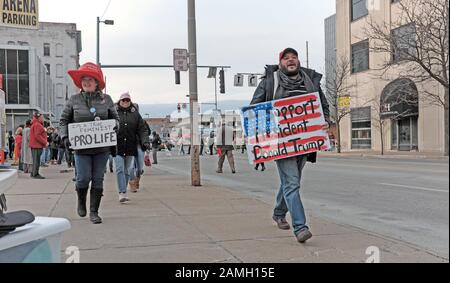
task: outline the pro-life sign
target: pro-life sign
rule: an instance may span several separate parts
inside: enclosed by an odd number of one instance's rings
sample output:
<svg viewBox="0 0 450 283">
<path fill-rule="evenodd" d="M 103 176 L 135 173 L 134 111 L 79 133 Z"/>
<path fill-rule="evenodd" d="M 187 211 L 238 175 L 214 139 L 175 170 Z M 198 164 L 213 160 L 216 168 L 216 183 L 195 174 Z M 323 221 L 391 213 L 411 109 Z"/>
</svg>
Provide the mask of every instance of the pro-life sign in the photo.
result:
<svg viewBox="0 0 450 283">
<path fill-rule="evenodd" d="M 105 120 L 101 121 L 96 121 L 83 123 L 79 123 L 69 124 L 68 131 L 69 129 L 69 140 L 71 144 L 71 148 L 75 150 L 79 150 L 97 148 L 114 146 L 117 145 L 117 137 L 116 133 L 114 129 L 116 126 L 116 120 Z"/>
<path fill-rule="evenodd" d="M 241 114 L 243 130 L 247 144 L 247 150 L 250 163 L 254 165 L 265 162 L 283 159 L 295 156 L 303 155 L 330 149 L 331 147 L 329 138 L 327 132 L 322 129 L 326 123 L 324 116 L 319 93 L 312 93 L 310 94 L 252 105 L 241 109 Z"/>
</svg>

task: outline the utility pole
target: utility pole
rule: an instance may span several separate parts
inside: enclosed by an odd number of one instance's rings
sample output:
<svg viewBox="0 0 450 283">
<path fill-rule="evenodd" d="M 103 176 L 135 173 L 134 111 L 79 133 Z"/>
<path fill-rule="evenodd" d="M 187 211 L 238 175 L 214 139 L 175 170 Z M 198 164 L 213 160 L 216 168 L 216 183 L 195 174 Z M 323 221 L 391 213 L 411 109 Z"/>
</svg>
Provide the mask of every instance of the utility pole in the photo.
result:
<svg viewBox="0 0 450 283">
<path fill-rule="evenodd" d="M 96 56 L 96 64 L 99 65 L 100 65 L 100 17 L 97 17 L 97 33 Z"/>
<path fill-rule="evenodd" d="M 189 61 L 189 88 L 190 100 L 191 146 L 191 176 L 192 186 L 201 186 L 200 166 L 199 149 L 198 124 L 198 93 L 197 70 L 196 22 L 195 5 L 195 0 L 188 0 L 188 39 Z"/>
<path fill-rule="evenodd" d="M 307 68 L 309 68 L 309 43 L 310 42 L 306 41 L 306 54 Z"/>
</svg>

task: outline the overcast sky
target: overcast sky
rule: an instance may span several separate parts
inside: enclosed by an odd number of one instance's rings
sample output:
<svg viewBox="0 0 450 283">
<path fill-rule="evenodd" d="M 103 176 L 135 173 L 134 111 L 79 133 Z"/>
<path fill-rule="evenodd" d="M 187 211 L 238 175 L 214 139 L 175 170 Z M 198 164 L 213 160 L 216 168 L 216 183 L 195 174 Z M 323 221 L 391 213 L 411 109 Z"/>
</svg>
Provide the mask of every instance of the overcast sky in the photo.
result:
<svg viewBox="0 0 450 283">
<path fill-rule="evenodd" d="M 324 73 L 324 19 L 335 13 L 335 1 L 329 0 L 196 0 L 198 65 L 228 65 L 233 67 L 226 71 L 227 95 L 219 94 L 219 100 L 250 100 L 255 89 L 250 87 L 236 88 L 233 85 L 234 74 L 242 72 L 261 73 L 265 65 L 278 63 L 278 54 L 284 47 L 293 47 L 299 51 L 302 64 L 306 66 L 306 41 L 309 41 L 310 67 Z M 106 65 L 115 64 L 173 64 L 173 48 L 187 48 L 187 0 L 138 0 L 126 1 L 112 0 L 103 19 L 111 19 L 115 21 L 115 26 L 101 25 L 101 63 Z M 122 92 L 129 91 L 136 102 L 148 104 L 188 102 L 186 96 L 189 92 L 188 73 L 181 73 L 182 85 L 174 85 L 174 71 L 170 69 L 145 69 L 133 70 L 125 69 L 117 70 L 107 69 L 103 71 L 107 79 L 107 92 L 116 100 Z M 81 63 L 96 60 L 96 17 L 103 15 L 110 0 L 40 0 L 40 21 L 76 23 L 78 29 L 82 31 L 83 50 L 81 54 Z M 203 102 L 214 100 L 214 79 L 207 79 L 207 69 L 199 69 L 199 100 Z"/>
</svg>

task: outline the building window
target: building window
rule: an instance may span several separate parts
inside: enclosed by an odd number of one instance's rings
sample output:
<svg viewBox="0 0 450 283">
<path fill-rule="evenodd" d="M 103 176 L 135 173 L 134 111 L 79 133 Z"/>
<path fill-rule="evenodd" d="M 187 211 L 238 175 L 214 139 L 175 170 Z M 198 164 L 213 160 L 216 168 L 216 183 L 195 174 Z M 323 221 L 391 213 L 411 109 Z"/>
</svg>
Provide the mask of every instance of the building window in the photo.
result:
<svg viewBox="0 0 450 283">
<path fill-rule="evenodd" d="M 351 0 L 351 17 L 352 21 L 354 21 L 368 15 L 368 9 L 367 0 Z"/>
<path fill-rule="evenodd" d="M 50 56 L 50 44 L 48 43 L 44 43 L 44 56 Z"/>
<path fill-rule="evenodd" d="M 29 87 L 29 52 L 26 50 L 19 50 L 18 53 L 18 57 L 19 79 L 19 104 L 29 104 L 30 102 Z"/>
<path fill-rule="evenodd" d="M 49 74 L 50 76 L 51 72 L 51 65 L 49 64 L 45 64 L 47 74 Z"/>
<path fill-rule="evenodd" d="M 6 104 L 29 104 L 29 67 L 28 50 L 10 50 L 0 49 L 0 73 L 4 74 L 3 85 L 6 92 Z"/>
<path fill-rule="evenodd" d="M 365 107 L 363 108 L 358 108 L 352 109 L 351 113 L 352 129 L 352 149 L 371 149 L 372 145 L 371 144 L 372 139 L 371 138 L 371 111 L 370 107 Z"/>
<path fill-rule="evenodd" d="M 61 44 L 56 44 L 56 57 L 63 57 L 63 45 Z"/>
<path fill-rule="evenodd" d="M 412 56 L 416 56 L 416 30 L 414 24 L 408 24 L 392 30 L 392 62 L 398 62 L 409 58 Z"/>
<path fill-rule="evenodd" d="M 355 73 L 367 70 L 369 69 L 369 42 L 368 40 L 364 40 L 364 41 L 354 44 L 351 46 L 352 58 L 352 73 Z"/>
<path fill-rule="evenodd" d="M 61 64 L 57 64 L 56 67 L 56 76 L 59 78 L 63 78 L 64 74 L 63 73 L 63 65 Z"/>
<path fill-rule="evenodd" d="M 64 99 L 64 91 L 63 87 L 64 88 L 63 84 L 57 84 L 56 87 L 56 97 L 59 99 Z"/>
<path fill-rule="evenodd" d="M 6 50 L 6 67 L 7 73 L 6 71 L 7 77 L 6 96 L 6 100 L 8 104 L 18 104 L 18 73 L 17 50 Z"/>
</svg>

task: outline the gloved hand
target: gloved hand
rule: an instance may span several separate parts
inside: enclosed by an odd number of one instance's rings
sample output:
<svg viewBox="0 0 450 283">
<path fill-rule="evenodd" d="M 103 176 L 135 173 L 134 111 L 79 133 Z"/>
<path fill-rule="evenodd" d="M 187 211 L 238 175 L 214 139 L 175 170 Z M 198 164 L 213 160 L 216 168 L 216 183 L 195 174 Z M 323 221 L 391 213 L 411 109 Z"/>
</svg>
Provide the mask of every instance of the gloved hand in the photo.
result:
<svg viewBox="0 0 450 283">
<path fill-rule="evenodd" d="M 150 143 L 144 143 L 143 146 L 144 151 L 150 151 L 151 150 L 151 146 Z"/>
<path fill-rule="evenodd" d="M 63 143 L 66 149 L 69 150 L 70 150 L 71 144 L 68 137 L 64 137 L 63 139 Z"/>
</svg>

